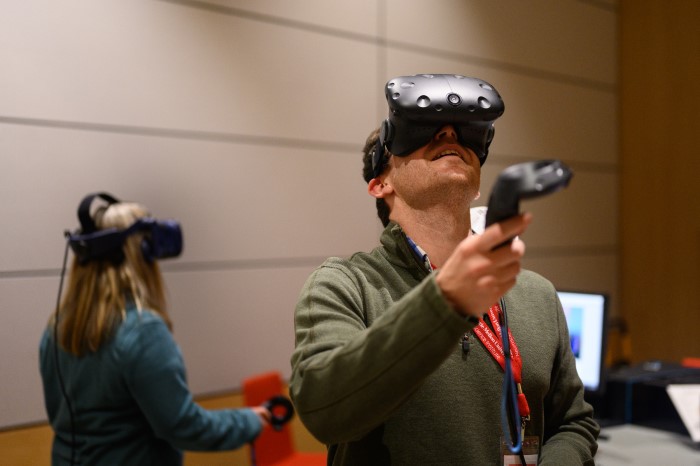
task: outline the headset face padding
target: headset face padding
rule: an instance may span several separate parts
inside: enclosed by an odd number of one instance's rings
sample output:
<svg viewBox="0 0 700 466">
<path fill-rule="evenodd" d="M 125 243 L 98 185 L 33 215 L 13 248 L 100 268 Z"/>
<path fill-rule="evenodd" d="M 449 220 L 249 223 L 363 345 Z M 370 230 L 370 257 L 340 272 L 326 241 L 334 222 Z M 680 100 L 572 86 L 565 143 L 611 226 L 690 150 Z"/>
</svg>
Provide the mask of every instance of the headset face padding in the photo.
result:
<svg viewBox="0 0 700 466">
<path fill-rule="evenodd" d="M 389 116 L 381 125 L 378 145 L 373 158 L 373 167 L 376 178 L 381 171 L 385 148 L 394 155 L 406 156 L 430 142 L 439 129 L 447 125 L 452 125 L 455 129 L 459 141 L 463 146 L 471 148 L 483 164 L 488 154 L 488 149 L 494 135 L 494 121 L 504 113 L 504 104 L 500 95 L 492 85 L 480 79 L 457 75 L 433 74 L 429 75 L 399 76 L 388 81 L 385 87 L 385 95 L 389 108 Z"/>
<path fill-rule="evenodd" d="M 154 260 L 180 256 L 183 245 L 182 233 L 179 223 L 174 220 L 159 220 L 149 217 L 139 219 L 126 229 L 121 230 L 114 228 L 97 230 L 89 211 L 93 201 L 97 197 L 107 201 L 109 205 L 120 202 L 115 198 L 107 193 L 95 193 L 85 197 L 79 206 L 78 214 L 81 224 L 81 232 L 74 234 L 66 233 L 71 248 L 74 252 L 80 264 L 84 264 L 91 261 L 107 260 L 116 265 L 120 264 L 124 259 L 124 244 L 128 236 L 137 232 L 144 232 L 144 237 L 141 243 L 141 249 L 144 259 L 150 262 Z"/>
</svg>

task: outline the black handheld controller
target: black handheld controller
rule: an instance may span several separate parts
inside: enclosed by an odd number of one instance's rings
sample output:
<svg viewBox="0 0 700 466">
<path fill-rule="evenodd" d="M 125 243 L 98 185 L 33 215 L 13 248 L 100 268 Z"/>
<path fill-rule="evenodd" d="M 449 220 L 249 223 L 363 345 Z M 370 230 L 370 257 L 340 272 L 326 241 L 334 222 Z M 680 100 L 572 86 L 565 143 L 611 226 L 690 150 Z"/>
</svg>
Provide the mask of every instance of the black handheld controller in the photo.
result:
<svg viewBox="0 0 700 466">
<path fill-rule="evenodd" d="M 573 174 L 569 168 L 559 160 L 540 160 L 542 161 L 527 162 L 509 166 L 501 172 L 496 181 L 489 199 L 485 222 L 486 227 L 492 224 L 509 218 L 519 214 L 519 200 L 533 198 L 552 193 L 562 189 L 568 185 Z"/>
<path fill-rule="evenodd" d="M 280 431 L 284 425 L 291 420 L 294 414 L 294 409 L 291 401 L 287 398 L 281 395 L 270 398 L 262 404 L 270 413 L 270 422 L 274 430 Z"/>
</svg>

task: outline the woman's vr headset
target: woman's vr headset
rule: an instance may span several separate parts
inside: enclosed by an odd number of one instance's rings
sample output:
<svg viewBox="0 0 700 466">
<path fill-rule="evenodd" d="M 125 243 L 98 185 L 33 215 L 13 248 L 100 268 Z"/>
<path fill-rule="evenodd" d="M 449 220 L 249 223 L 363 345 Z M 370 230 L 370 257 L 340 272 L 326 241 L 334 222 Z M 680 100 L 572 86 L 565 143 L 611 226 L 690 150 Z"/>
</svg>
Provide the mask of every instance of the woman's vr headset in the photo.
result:
<svg viewBox="0 0 700 466">
<path fill-rule="evenodd" d="M 386 162 L 385 149 L 396 156 L 406 156 L 428 143 L 439 129 L 446 125 L 451 125 L 455 128 L 460 144 L 473 150 L 483 165 L 488 153 L 488 148 L 494 136 L 494 121 L 504 113 L 504 103 L 495 88 L 485 81 L 475 78 L 457 75 L 437 74 L 401 76 L 388 81 L 385 87 L 385 94 L 389 107 L 389 117 L 382 122 L 379 136 L 372 160 L 374 178 L 380 175 Z"/>
<path fill-rule="evenodd" d="M 106 201 L 110 205 L 121 201 L 106 193 L 95 193 L 87 196 L 83 199 L 78 209 L 78 215 L 81 225 L 81 231 L 72 235 L 68 230 L 65 234 L 80 264 L 85 264 L 91 261 L 107 260 L 117 265 L 125 259 L 123 247 L 125 241 L 128 236 L 137 232 L 145 232 L 144 238 L 141 244 L 141 249 L 144 259 L 149 262 L 156 260 L 180 256 L 183 243 L 181 227 L 176 220 L 159 220 L 149 217 L 139 219 L 126 229 L 121 230 L 114 228 L 98 230 L 90 213 L 90 208 L 94 199 L 98 197 Z"/>
</svg>

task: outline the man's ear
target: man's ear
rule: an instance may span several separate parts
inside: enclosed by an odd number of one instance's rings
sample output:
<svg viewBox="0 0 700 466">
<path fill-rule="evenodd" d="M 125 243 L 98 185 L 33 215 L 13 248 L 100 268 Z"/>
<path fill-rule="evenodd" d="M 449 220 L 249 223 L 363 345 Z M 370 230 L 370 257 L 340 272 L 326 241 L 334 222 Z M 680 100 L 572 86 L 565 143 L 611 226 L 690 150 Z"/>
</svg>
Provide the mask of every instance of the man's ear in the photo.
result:
<svg viewBox="0 0 700 466">
<path fill-rule="evenodd" d="M 393 188 L 388 184 L 386 180 L 383 180 L 378 177 L 372 179 L 368 184 L 368 193 L 372 196 L 376 198 L 386 198 L 389 194 L 393 193 Z"/>
<path fill-rule="evenodd" d="M 481 195 L 480 191 L 479 190 L 474 198 L 474 200 L 478 200 L 479 199 Z"/>
</svg>

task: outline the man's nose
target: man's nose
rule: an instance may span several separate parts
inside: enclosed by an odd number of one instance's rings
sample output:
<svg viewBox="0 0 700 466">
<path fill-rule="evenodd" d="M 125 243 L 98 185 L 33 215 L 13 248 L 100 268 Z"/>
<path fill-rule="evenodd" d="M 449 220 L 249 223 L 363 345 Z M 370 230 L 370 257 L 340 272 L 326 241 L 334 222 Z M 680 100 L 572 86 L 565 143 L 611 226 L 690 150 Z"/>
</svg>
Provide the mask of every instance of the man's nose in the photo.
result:
<svg viewBox="0 0 700 466">
<path fill-rule="evenodd" d="M 449 138 L 456 140 L 457 138 L 457 134 L 455 128 L 451 125 L 446 125 L 440 129 L 436 134 L 434 138 L 435 140 L 439 140 Z"/>
</svg>

